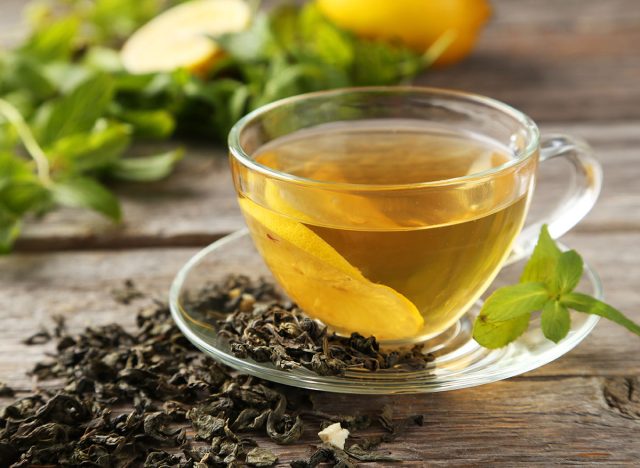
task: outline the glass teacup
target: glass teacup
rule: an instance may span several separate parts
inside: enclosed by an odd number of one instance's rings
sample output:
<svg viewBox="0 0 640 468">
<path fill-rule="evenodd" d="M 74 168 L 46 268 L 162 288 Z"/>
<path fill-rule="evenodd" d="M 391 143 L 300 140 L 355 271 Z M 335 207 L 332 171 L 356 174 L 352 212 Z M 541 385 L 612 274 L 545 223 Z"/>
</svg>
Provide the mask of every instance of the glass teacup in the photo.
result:
<svg viewBox="0 0 640 468">
<path fill-rule="evenodd" d="M 256 246 L 281 287 L 309 316 L 320 320 L 339 333 L 373 335 L 383 342 L 406 343 L 435 337 L 454 325 L 487 289 L 506 260 L 522 255 L 532 248 L 541 222 L 547 222 L 553 236 L 560 236 L 576 224 L 596 202 L 601 182 L 601 170 L 584 142 L 564 136 L 553 136 L 540 140 L 536 124 L 524 114 L 500 102 L 473 94 L 428 88 L 388 87 L 335 90 L 298 96 L 272 103 L 251 113 L 237 123 L 230 134 L 231 165 L 239 202 Z M 545 220 L 523 228 L 535 182 L 537 163 L 560 155 L 571 159 L 576 175 L 569 187 L 569 194 Z"/>
</svg>

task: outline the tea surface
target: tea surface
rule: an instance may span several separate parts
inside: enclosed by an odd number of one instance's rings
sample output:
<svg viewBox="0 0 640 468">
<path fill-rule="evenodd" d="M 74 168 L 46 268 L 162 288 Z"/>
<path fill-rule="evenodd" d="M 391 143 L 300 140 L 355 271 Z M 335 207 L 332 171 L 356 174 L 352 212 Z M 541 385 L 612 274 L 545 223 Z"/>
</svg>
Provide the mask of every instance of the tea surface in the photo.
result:
<svg viewBox="0 0 640 468">
<path fill-rule="evenodd" d="M 304 183 L 290 184 L 252 172 L 253 190 L 241 204 L 258 248 L 284 289 L 307 312 L 343 332 L 358 331 L 390 340 L 430 336 L 440 333 L 453 324 L 473 303 L 492 281 L 522 225 L 528 203 L 519 172 L 507 170 L 487 182 L 465 181 L 447 187 L 398 189 L 381 186 L 439 181 L 478 173 L 507 163 L 512 157 L 507 149 L 472 136 L 405 126 L 371 126 L 334 125 L 297 133 L 271 143 L 255 155 L 255 160 L 264 165 L 302 178 L 336 183 L 335 188 Z M 371 300 L 351 300 L 350 294 L 380 298 L 380 285 L 394 292 L 396 296 L 379 299 L 388 310 L 376 311 Z M 405 297 L 424 319 L 417 324 L 412 307 L 391 307 L 388 303 L 400 304 Z M 347 265 L 339 268 L 341 278 L 328 288 L 334 278 L 326 265 Z M 367 190 L 355 190 L 340 184 L 364 184 Z M 397 330 L 396 322 L 404 324 L 404 332 Z M 270 214 L 259 214 L 266 208 Z"/>
</svg>

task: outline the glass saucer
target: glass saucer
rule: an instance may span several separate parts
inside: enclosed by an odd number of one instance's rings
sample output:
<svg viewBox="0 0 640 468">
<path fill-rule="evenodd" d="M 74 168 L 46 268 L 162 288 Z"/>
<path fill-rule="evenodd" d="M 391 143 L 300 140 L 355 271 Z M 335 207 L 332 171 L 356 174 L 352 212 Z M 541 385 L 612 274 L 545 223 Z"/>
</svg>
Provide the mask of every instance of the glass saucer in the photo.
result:
<svg viewBox="0 0 640 468">
<path fill-rule="evenodd" d="M 283 384 L 322 391 L 360 394 L 424 393 L 445 391 L 471 387 L 504 379 L 530 371 L 554 360 L 571 350 L 589 334 L 599 320 L 597 316 L 572 312 L 572 325 L 568 336 L 557 345 L 545 339 L 541 333 L 539 318 L 532 320 L 528 331 L 516 341 L 502 349 L 488 350 L 479 346 L 471 337 L 473 320 L 481 305 L 481 300 L 455 325 L 428 343 L 425 350 L 436 355 L 432 368 L 418 371 L 388 370 L 373 373 L 365 370 L 352 370 L 341 376 L 321 376 L 307 369 L 279 370 L 269 363 L 261 363 L 248 359 L 240 359 L 232 354 L 225 339 L 218 336 L 215 325 L 198 322 L 190 313 L 187 298 L 207 284 L 220 281 L 230 274 L 242 274 L 254 279 L 261 277 L 273 278 L 253 244 L 247 230 L 243 229 L 215 242 L 195 255 L 177 274 L 170 291 L 170 305 L 173 318 L 186 337 L 202 351 L 238 371 Z M 492 288 L 517 282 L 525 260 L 519 260 L 504 267 L 494 282 Z M 596 273 L 585 264 L 585 276 L 578 289 L 602 299 L 602 287 Z"/>
</svg>

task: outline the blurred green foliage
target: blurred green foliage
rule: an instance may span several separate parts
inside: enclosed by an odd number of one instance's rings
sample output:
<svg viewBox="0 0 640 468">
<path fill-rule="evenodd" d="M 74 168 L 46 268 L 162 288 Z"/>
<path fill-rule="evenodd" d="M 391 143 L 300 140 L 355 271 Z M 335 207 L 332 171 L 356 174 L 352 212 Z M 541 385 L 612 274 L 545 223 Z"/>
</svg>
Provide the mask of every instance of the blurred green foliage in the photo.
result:
<svg viewBox="0 0 640 468">
<path fill-rule="evenodd" d="M 8 251 L 19 233 L 21 220 L 28 213 L 40 214 L 58 205 L 82 207 L 95 210 L 117 221 L 121 216 L 118 200 L 102 183 L 110 179 L 146 182 L 166 177 L 183 154 L 180 150 L 142 156 L 133 154 L 132 144 L 142 140 L 163 140 L 175 137 L 222 141 L 235 121 L 250 110 L 280 98 L 316 90 L 349 86 L 394 84 L 411 78 L 428 65 L 426 58 L 398 45 L 360 39 L 338 28 L 323 17 L 312 3 L 302 7 L 284 6 L 267 13 L 257 11 L 248 30 L 215 38 L 226 53 L 204 77 L 197 77 L 181 69 L 169 73 L 131 74 L 122 67 L 118 50 L 125 39 L 140 26 L 166 8 L 181 2 L 164 0 L 49 0 L 32 3 L 27 10 L 33 33 L 17 48 L 0 52 L 0 251 Z"/>
</svg>

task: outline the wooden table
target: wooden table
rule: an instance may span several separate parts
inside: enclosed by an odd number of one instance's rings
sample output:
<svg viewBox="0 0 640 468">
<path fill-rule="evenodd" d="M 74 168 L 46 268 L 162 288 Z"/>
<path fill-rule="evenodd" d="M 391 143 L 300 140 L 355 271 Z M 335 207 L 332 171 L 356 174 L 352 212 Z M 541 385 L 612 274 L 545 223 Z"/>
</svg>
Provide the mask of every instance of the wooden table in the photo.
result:
<svg viewBox="0 0 640 468">
<path fill-rule="evenodd" d="M 453 69 L 428 72 L 419 83 L 463 89 L 493 96 L 524 110 L 540 123 L 543 131 L 557 130 L 584 137 L 592 143 L 605 169 L 604 189 L 598 205 L 580 226 L 563 239 L 580 251 L 602 276 L 608 300 L 640 322 L 640 13 L 639 0 L 494 0 L 495 15 L 472 57 Z M 24 374 L 43 354 L 42 347 L 27 347 L 19 342 L 55 314 L 65 314 L 72 329 L 115 321 L 131 326 L 138 302 L 127 306 L 113 302 L 110 291 L 133 277 L 140 289 L 165 299 L 168 287 L 178 268 L 202 246 L 243 226 L 233 195 L 223 148 L 196 148 L 168 181 L 150 185 L 118 185 L 117 191 L 124 201 L 125 222 L 117 227 L 96 216 L 73 210 L 57 211 L 27 225 L 14 254 L 0 259 L 0 379 L 23 392 L 34 385 Z M 410 465 L 502 465 L 601 464 L 605 466 L 640 464 L 640 340 L 621 328 L 603 321 L 577 349 L 541 369 L 495 384 L 443 394 L 369 398 L 328 395 L 320 396 L 334 411 L 353 407 L 370 408 L 391 402 L 400 414 L 423 413 L 427 422 L 387 449 L 413 461 Z M 279 450 L 282 462 L 309 452 L 307 443 Z M 0 26 L 6 25 L 19 2 L 11 0 L 0 8 Z M 313 443 L 315 435 L 308 433 L 304 441 Z"/>
</svg>

